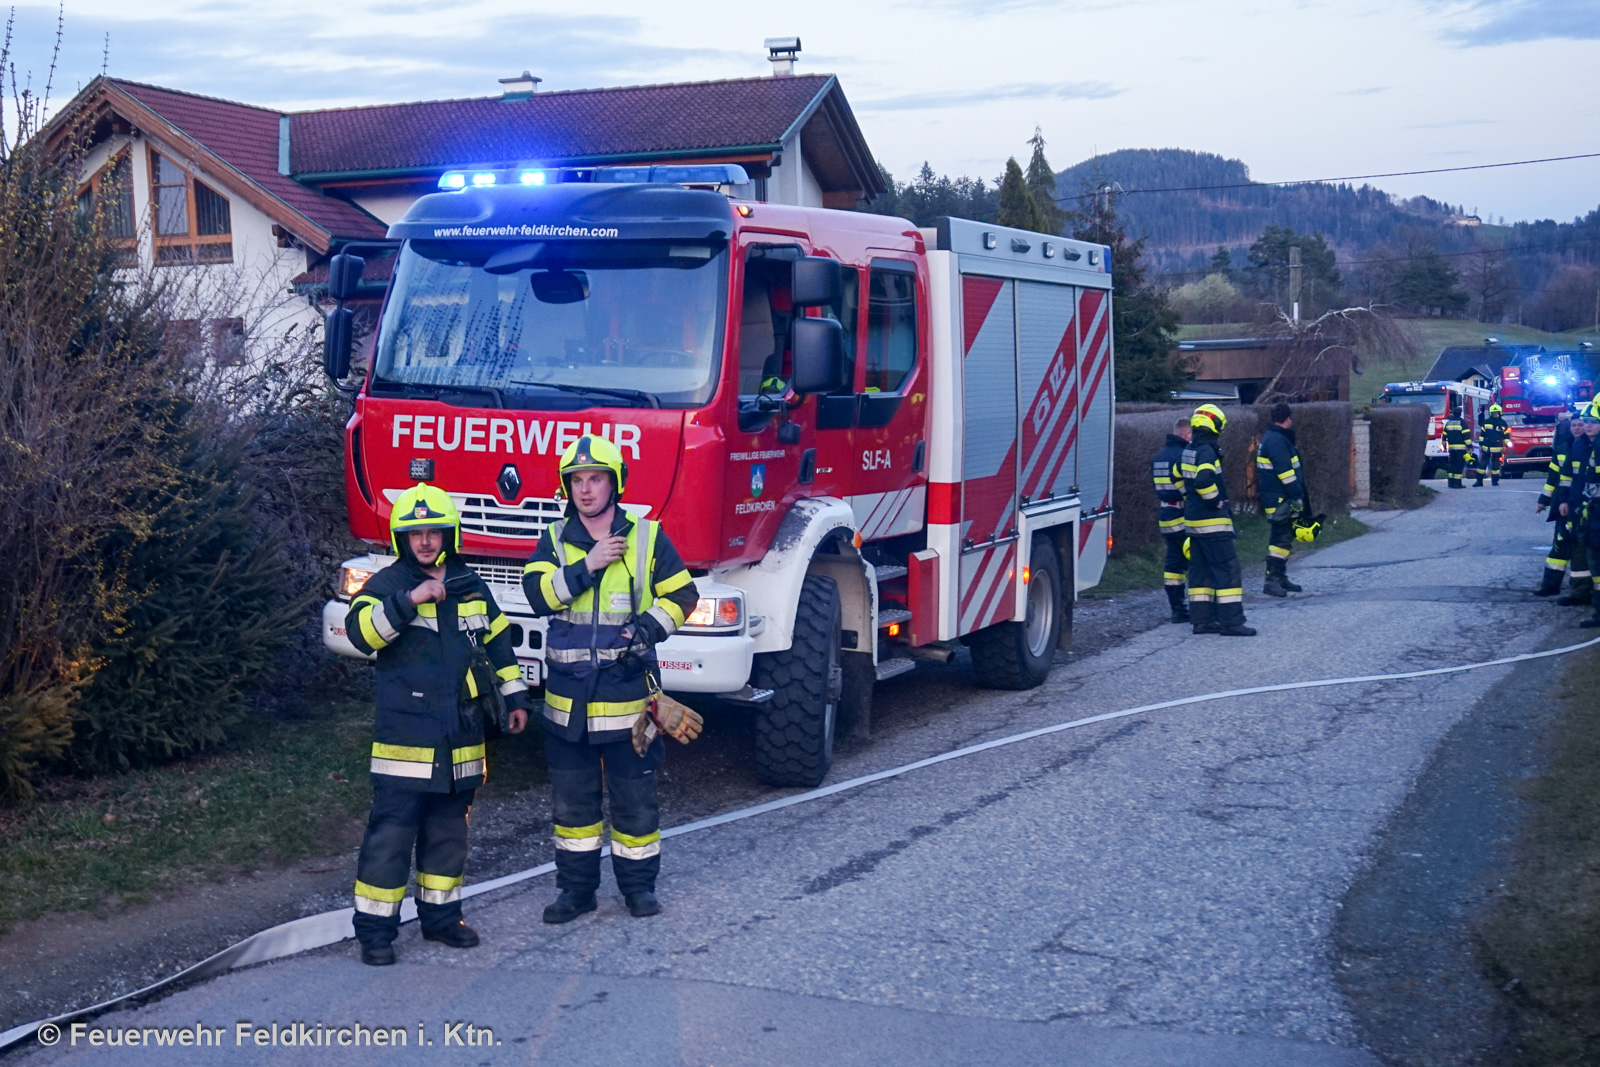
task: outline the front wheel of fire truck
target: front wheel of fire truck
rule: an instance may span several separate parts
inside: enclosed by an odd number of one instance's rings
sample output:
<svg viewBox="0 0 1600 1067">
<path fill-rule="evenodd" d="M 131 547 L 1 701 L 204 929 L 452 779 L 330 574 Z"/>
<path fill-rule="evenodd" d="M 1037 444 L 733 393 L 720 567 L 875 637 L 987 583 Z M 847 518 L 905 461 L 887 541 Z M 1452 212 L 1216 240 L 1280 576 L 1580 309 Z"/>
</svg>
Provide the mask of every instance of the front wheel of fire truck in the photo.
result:
<svg viewBox="0 0 1600 1067">
<path fill-rule="evenodd" d="M 842 690 L 843 672 L 840 665 L 841 615 L 838 589 L 832 578 L 809 574 L 804 580 L 797 608 L 792 643 L 788 649 L 756 655 L 752 670 L 752 685 L 773 691 L 772 697 L 759 707 L 755 720 L 756 768 L 759 779 L 771 785 L 812 787 L 821 783 L 830 769 L 837 711 Z"/>
<path fill-rule="evenodd" d="M 1049 538 L 1041 536 L 1033 541 L 1024 620 L 1000 623 L 974 633 L 969 641 L 972 661 L 978 684 L 990 688 L 1023 690 L 1039 686 L 1049 674 L 1060 635 L 1063 590 L 1062 569 L 1054 546 Z"/>
</svg>

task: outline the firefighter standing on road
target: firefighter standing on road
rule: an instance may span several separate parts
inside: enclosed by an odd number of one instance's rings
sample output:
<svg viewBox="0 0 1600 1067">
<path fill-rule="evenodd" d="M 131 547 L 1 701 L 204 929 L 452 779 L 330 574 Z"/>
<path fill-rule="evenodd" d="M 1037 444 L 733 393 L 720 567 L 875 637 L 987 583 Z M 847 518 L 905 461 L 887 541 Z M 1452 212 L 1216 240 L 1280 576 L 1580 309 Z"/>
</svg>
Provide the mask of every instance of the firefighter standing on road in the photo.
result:
<svg viewBox="0 0 1600 1067">
<path fill-rule="evenodd" d="M 1277 403 L 1271 410 L 1272 426 L 1263 434 L 1257 451 L 1256 464 L 1258 491 L 1264 515 L 1269 521 L 1271 531 L 1267 550 L 1266 573 L 1263 591 L 1267 596 L 1284 597 L 1290 592 L 1300 592 L 1303 588 L 1287 578 L 1286 567 L 1295 538 L 1294 519 L 1310 509 L 1292 426 L 1292 412 L 1289 404 Z"/>
<path fill-rule="evenodd" d="M 1234 542 L 1235 535 L 1218 446 L 1219 436 L 1226 424 L 1226 416 L 1216 405 L 1204 404 L 1191 417 L 1192 438 L 1181 459 L 1181 474 L 1184 484 L 1184 518 L 1191 545 L 1189 573 L 1189 600 L 1194 634 L 1215 633 L 1230 636 L 1254 636 L 1257 631 L 1245 625 L 1241 568 Z"/>
<path fill-rule="evenodd" d="M 1448 451 L 1449 474 L 1447 486 L 1451 488 L 1464 488 L 1462 476 L 1465 469 L 1467 453 L 1470 441 L 1464 420 L 1458 408 L 1450 414 L 1443 427 L 1444 440 Z"/>
<path fill-rule="evenodd" d="M 1595 447 L 1596 435 L 1600 433 L 1600 399 L 1589 404 L 1585 414 L 1585 426 L 1591 444 L 1581 466 L 1577 468 L 1565 503 L 1574 533 L 1574 539 L 1581 547 L 1585 561 L 1600 559 L 1600 447 Z M 1591 597 L 1595 604 L 1595 612 L 1579 625 L 1585 628 L 1600 627 L 1600 598 Z M 1576 603 L 1577 583 L 1575 579 L 1573 603 Z M 1574 566 L 1579 557 L 1575 551 Z"/>
<path fill-rule="evenodd" d="M 634 518 L 617 504 L 626 486 L 627 467 L 618 448 L 603 437 L 586 435 L 566 449 L 558 469 L 568 501 L 565 517 L 547 527 L 524 571 L 523 586 L 533 613 L 550 618 L 546 635 L 545 747 L 550 771 L 559 896 L 542 913 L 546 923 L 565 923 L 597 908 L 604 831 L 602 789 L 610 793 L 612 871 L 631 915 L 644 918 L 660 911 L 655 889 L 659 865 L 660 835 L 655 770 L 664 757 L 662 737 L 654 736 L 640 754 L 630 739 L 648 710 L 657 669 L 654 646 L 675 632 L 699 601 L 693 580 L 658 522 Z"/>
<path fill-rule="evenodd" d="M 1186 534 L 1184 524 L 1184 490 L 1180 467 L 1183 453 L 1189 442 L 1192 431 L 1188 418 L 1179 418 L 1168 435 L 1164 445 L 1151 461 L 1151 474 L 1158 502 L 1158 526 L 1165 545 L 1165 555 L 1163 581 L 1170 607 L 1172 624 L 1191 622 L 1184 592 L 1185 578 L 1188 566 L 1183 549 Z"/>
<path fill-rule="evenodd" d="M 1569 460 L 1575 436 L 1570 413 L 1563 411 L 1559 416 L 1553 436 L 1552 460 L 1548 466 L 1545 484 L 1536 504 L 1536 514 L 1549 510 L 1546 521 L 1553 523 L 1551 547 L 1546 559 L 1541 584 L 1534 595 L 1548 597 L 1558 595 L 1571 557 L 1570 532 L 1562 520 L 1559 505 L 1564 501 L 1571 484 Z"/>
<path fill-rule="evenodd" d="M 508 730 L 519 733 L 526 725 L 526 690 L 507 629 L 509 625 L 483 581 L 460 559 L 460 519 L 450 495 L 424 482 L 400 494 L 390 517 L 391 540 L 399 560 L 373 575 L 354 598 L 344 624 L 352 644 L 362 653 L 376 653 L 376 716 L 371 764 L 374 800 L 359 857 L 353 922 L 362 962 L 373 965 L 393 964 L 400 909 L 416 852 L 418 917 L 424 938 L 462 949 L 478 945 L 478 935 L 461 920 L 460 892 L 468 849 L 468 816 L 475 790 L 486 779 L 484 720 L 476 704 L 496 691 L 509 709 Z"/>
<path fill-rule="evenodd" d="M 1475 486 L 1482 487 L 1484 474 L 1491 476 L 1491 485 L 1499 485 L 1504 452 L 1509 436 L 1509 428 L 1502 416 L 1502 406 L 1494 402 L 1488 409 L 1488 416 L 1480 428 L 1480 445 Z"/>
<path fill-rule="evenodd" d="M 1569 482 L 1567 491 L 1557 509 L 1561 515 L 1557 522 L 1564 524 L 1570 557 L 1568 572 L 1571 581 L 1569 592 L 1556 600 L 1560 606 L 1589 605 L 1592 599 L 1593 585 L 1590 560 L 1581 513 L 1587 502 L 1578 481 L 1587 469 L 1595 449 L 1596 437 L 1600 432 L 1600 410 L 1591 405 L 1572 418 L 1573 436 L 1566 467 Z"/>
</svg>

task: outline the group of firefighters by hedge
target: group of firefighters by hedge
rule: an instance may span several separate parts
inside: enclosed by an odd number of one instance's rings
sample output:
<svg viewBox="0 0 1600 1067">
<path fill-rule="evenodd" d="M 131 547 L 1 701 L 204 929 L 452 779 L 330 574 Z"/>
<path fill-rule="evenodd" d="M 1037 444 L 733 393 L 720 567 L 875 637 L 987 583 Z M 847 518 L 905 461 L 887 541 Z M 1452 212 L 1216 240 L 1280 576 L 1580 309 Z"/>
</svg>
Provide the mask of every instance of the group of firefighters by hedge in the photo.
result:
<svg viewBox="0 0 1600 1067">
<path fill-rule="evenodd" d="M 1201 405 L 1190 416 L 1179 418 L 1151 463 L 1151 474 L 1159 504 L 1158 522 L 1165 545 L 1164 581 L 1173 623 L 1191 623 L 1194 633 L 1253 637 L 1257 631 L 1245 624 L 1241 565 L 1237 554 L 1231 502 L 1223 474 L 1219 440 L 1228 418 L 1221 408 L 1210 403 Z M 1303 589 L 1287 577 L 1287 563 L 1295 541 L 1312 541 L 1320 529 L 1320 519 L 1311 516 L 1301 461 L 1294 439 L 1292 408 L 1281 402 L 1270 409 L 1271 424 L 1257 446 L 1255 461 L 1260 508 L 1270 527 L 1263 593 L 1280 598 Z"/>
</svg>

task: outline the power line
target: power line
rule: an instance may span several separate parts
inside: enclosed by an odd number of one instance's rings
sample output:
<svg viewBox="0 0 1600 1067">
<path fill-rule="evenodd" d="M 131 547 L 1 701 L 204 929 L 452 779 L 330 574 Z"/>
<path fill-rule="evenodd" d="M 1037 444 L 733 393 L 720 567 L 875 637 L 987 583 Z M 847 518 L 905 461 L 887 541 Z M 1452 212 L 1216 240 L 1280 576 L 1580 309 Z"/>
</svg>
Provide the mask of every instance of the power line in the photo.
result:
<svg viewBox="0 0 1600 1067">
<path fill-rule="evenodd" d="M 1400 176 L 1412 176 L 1470 171 L 1595 158 L 1600 158 L 1600 152 L 1496 163 L 1378 173 L 1337 177 L 1305 179 L 1277 182 L 1248 182 L 1201 186 L 1140 188 L 1117 190 L 1116 195 L 1223 190 L 1245 188 L 1284 188 L 1313 184 L 1324 184 Z M 1099 190 L 1073 196 L 1055 197 L 1057 203 L 1093 198 L 1101 194 Z"/>
</svg>

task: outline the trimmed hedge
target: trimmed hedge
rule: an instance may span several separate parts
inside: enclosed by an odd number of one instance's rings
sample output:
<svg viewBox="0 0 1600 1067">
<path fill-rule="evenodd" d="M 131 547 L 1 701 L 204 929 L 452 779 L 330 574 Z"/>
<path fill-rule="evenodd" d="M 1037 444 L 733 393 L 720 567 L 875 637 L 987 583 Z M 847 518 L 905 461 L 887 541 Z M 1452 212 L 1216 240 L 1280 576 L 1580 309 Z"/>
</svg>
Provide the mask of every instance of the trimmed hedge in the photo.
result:
<svg viewBox="0 0 1600 1067">
<path fill-rule="evenodd" d="M 1149 477 L 1149 461 L 1162 446 L 1175 418 L 1193 411 L 1195 405 L 1118 404 L 1114 480 L 1114 556 L 1121 556 L 1158 543 L 1157 504 Z M 1342 401 L 1291 405 L 1294 414 L 1296 438 L 1314 511 L 1335 515 L 1348 512 L 1352 406 Z M 1270 424 L 1269 406 L 1240 407 L 1231 405 L 1224 408 L 1228 420 L 1219 443 L 1223 458 L 1223 471 L 1237 515 L 1258 512 L 1254 475 L 1255 450 L 1261 434 Z"/>
<path fill-rule="evenodd" d="M 1348 513 L 1350 496 L 1353 407 L 1350 403 L 1333 401 L 1298 404 L 1290 404 L 1296 445 L 1301 457 L 1312 513 L 1325 513 L 1332 516 Z M 1260 433 L 1270 427 L 1270 406 L 1257 405 Z M 1249 459 L 1253 465 L 1255 453 L 1252 448 Z"/>
<path fill-rule="evenodd" d="M 1430 414 L 1425 406 L 1416 404 L 1375 405 L 1368 417 L 1370 424 L 1370 480 L 1372 502 L 1405 507 L 1414 506 L 1422 501 L 1420 477 L 1424 464 Z"/>
</svg>

